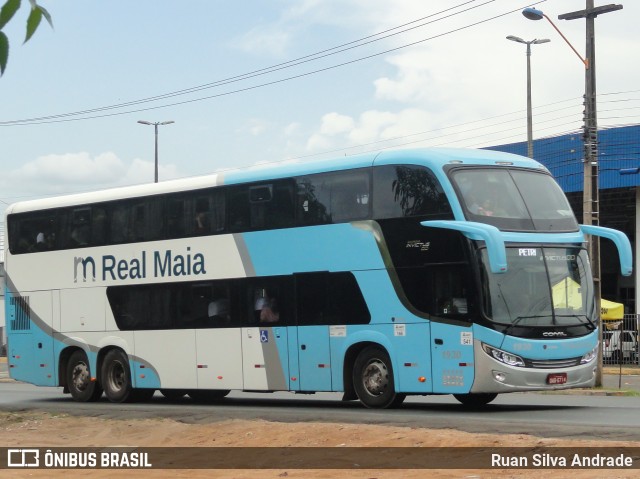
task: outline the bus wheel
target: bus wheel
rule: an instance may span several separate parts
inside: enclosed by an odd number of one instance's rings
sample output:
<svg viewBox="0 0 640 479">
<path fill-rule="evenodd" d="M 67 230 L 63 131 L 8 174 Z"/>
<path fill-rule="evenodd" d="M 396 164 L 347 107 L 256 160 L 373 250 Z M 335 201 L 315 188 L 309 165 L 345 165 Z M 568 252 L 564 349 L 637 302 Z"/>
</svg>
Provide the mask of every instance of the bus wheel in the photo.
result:
<svg viewBox="0 0 640 479">
<path fill-rule="evenodd" d="M 185 390 L 173 389 L 161 389 L 160 392 L 167 400 L 172 401 L 177 401 L 183 398 L 187 393 Z"/>
<path fill-rule="evenodd" d="M 79 402 L 84 402 L 95 401 L 102 396 L 102 389 L 97 381 L 91 381 L 91 373 L 88 360 L 85 352 L 81 350 L 77 350 L 71 356 L 67 365 L 66 380 L 66 384 L 73 399 Z"/>
<path fill-rule="evenodd" d="M 214 402 L 219 400 L 227 396 L 230 392 L 230 390 L 192 390 L 187 393 L 194 401 L 202 403 Z"/>
<path fill-rule="evenodd" d="M 391 363 L 389 356 L 383 349 L 375 346 L 371 346 L 363 350 L 356 359 L 353 372 L 353 380 L 354 388 L 359 399 L 366 407 L 373 408 L 386 408 L 400 405 L 406 396 L 403 394 L 396 394 Z"/>
<path fill-rule="evenodd" d="M 470 407 L 482 407 L 488 404 L 496 398 L 498 394 L 490 393 L 471 393 L 469 394 L 454 394 L 454 397 L 461 403 L 465 406 Z"/>
<path fill-rule="evenodd" d="M 102 363 L 101 376 L 101 381 L 105 394 L 110 401 L 116 403 L 126 402 L 133 399 L 129 364 L 127 355 L 122 351 L 118 349 L 112 349 L 106 355 Z"/>
</svg>

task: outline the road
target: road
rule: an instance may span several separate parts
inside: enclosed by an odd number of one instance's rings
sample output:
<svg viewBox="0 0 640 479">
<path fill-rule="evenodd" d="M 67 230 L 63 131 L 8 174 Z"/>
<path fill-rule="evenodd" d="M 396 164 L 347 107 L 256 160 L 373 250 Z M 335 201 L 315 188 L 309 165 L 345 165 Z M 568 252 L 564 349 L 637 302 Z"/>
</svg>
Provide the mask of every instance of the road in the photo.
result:
<svg viewBox="0 0 640 479">
<path fill-rule="evenodd" d="M 452 396 L 409 397 L 402 408 L 394 410 L 368 410 L 356 402 L 341 402 L 339 394 L 323 393 L 312 395 L 295 395 L 291 393 L 266 394 L 233 392 L 224 400 L 216 404 L 197 404 L 187 399 L 171 403 L 157 393 L 149 403 L 112 404 L 104 399 L 95 403 L 76 403 L 67 395 L 63 395 L 60 388 L 42 388 L 3 379 L 0 383 L 0 411 L 37 410 L 80 416 L 123 419 L 144 418 L 170 418 L 189 423 L 211 423 L 231 419 L 259 419 L 281 422 L 335 422 L 359 424 L 381 424 L 431 428 L 448 428 L 475 433 L 523 433 L 546 437 L 610 440 L 640 440 L 640 399 L 636 397 L 594 395 L 517 393 L 501 395 L 483 411 L 465 410 Z"/>
</svg>

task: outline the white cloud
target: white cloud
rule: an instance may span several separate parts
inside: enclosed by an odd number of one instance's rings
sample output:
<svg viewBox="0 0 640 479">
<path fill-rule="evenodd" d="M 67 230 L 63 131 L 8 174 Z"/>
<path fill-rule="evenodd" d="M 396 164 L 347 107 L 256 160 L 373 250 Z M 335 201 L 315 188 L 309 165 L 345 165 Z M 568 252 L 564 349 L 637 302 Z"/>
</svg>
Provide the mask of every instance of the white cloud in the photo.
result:
<svg viewBox="0 0 640 479">
<path fill-rule="evenodd" d="M 300 129 L 301 124 L 297 122 L 293 122 L 286 126 L 283 131 L 285 135 L 285 136 L 289 137 L 295 135 Z"/>
<path fill-rule="evenodd" d="M 249 132 L 254 136 L 260 135 L 266 131 L 268 126 L 268 123 L 262 120 L 256 119 L 251 119 L 249 123 Z"/>
<path fill-rule="evenodd" d="M 10 202 L 26 196 L 45 196 L 53 194 L 62 194 L 127 185 L 153 182 L 154 174 L 154 163 L 137 158 L 127 163 L 111 152 L 102 153 L 93 157 L 87 152 L 45 155 L 26 163 L 19 168 L 8 172 L 0 178 L 0 186 L 4 201 Z M 159 172 L 160 181 L 179 177 L 176 165 L 160 165 Z"/>
<path fill-rule="evenodd" d="M 40 157 L 33 161 L 26 163 L 20 168 L 9 173 L 10 176 L 21 181 L 61 183 L 70 184 L 81 184 L 113 181 L 123 174 L 126 168 L 123 162 L 112 153 L 104 153 L 93 158 L 86 152 L 59 154 L 52 154 Z"/>
<path fill-rule="evenodd" d="M 424 110 L 416 108 L 406 108 L 396 112 L 373 110 L 365 111 L 356 119 L 343 115 L 334 112 L 323 116 L 320 127 L 317 132 L 311 134 L 306 143 L 307 151 L 317 152 L 331 148 L 340 147 L 363 146 L 381 140 L 401 139 L 418 132 L 423 132 L 433 128 L 434 122 L 433 115 Z M 412 141 L 410 137 L 405 141 Z"/>
<path fill-rule="evenodd" d="M 376 92 L 375 94 L 378 99 L 399 101 L 404 103 L 415 102 L 423 103 L 429 100 L 434 81 L 429 59 L 429 52 L 422 49 L 415 49 L 405 53 L 388 58 L 387 61 L 396 67 L 396 78 L 383 77 L 374 81 Z"/>
<path fill-rule="evenodd" d="M 279 58 L 284 57 L 292 37 L 289 32 L 277 25 L 256 27 L 245 34 L 234 42 L 237 47 L 246 52 L 258 55 L 267 55 Z"/>
<path fill-rule="evenodd" d="M 321 123 L 320 133 L 324 135 L 334 135 L 350 131 L 354 128 L 354 121 L 351 117 L 333 112 L 324 115 L 322 118 L 322 125 Z"/>
<path fill-rule="evenodd" d="M 317 133 L 311 135 L 307 141 L 306 146 L 307 151 L 319 151 L 330 148 L 332 145 L 332 141 L 328 136 Z"/>
</svg>

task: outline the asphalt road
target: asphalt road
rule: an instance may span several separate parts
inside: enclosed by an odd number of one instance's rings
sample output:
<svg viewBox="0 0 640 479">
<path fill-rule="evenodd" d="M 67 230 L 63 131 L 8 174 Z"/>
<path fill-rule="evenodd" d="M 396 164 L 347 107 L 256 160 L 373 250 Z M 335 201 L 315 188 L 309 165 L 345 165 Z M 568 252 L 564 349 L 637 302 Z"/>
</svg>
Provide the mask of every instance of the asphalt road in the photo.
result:
<svg viewBox="0 0 640 479">
<path fill-rule="evenodd" d="M 186 398 L 178 402 L 169 402 L 158 393 L 148 403 L 113 404 L 104 399 L 95 403 L 76 403 L 67 395 L 63 395 L 60 388 L 43 388 L 8 380 L 0 380 L 0 411 L 37 410 L 81 416 L 122 419 L 163 417 L 190 423 L 211 423 L 231 419 L 259 419 L 283 422 L 305 422 L 312 421 L 360 424 L 382 424 L 432 428 L 448 428 L 475 433 L 523 433 L 546 437 L 557 437 L 608 440 L 640 440 L 640 398 L 632 397 L 583 394 L 553 394 L 519 393 L 502 395 L 483 410 L 466 410 L 451 396 L 410 397 L 401 408 L 393 410 L 368 410 L 356 402 L 341 402 L 339 394 L 323 393 L 312 395 L 296 395 L 292 393 L 278 393 L 268 394 L 233 392 L 225 399 L 215 404 L 197 404 Z"/>
</svg>

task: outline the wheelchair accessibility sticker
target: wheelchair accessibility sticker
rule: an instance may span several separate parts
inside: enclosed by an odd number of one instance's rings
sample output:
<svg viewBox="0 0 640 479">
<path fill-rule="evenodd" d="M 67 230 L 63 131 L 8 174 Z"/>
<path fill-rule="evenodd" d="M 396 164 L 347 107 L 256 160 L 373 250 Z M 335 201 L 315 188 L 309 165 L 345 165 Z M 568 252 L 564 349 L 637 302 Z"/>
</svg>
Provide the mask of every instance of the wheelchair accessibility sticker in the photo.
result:
<svg viewBox="0 0 640 479">
<path fill-rule="evenodd" d="M 260 330 L 260 339 L 261 343 L 268 343 L 269 341 L 269 331 L 267 330 Z"/>
</svg>

